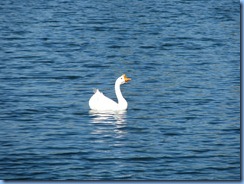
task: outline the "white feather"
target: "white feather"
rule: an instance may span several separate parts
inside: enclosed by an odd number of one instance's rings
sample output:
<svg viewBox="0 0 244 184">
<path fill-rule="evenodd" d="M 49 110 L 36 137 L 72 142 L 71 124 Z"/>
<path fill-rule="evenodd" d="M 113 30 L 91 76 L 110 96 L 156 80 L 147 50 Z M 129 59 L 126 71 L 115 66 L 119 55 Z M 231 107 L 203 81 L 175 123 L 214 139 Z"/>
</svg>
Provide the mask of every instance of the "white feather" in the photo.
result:
<svg viewBox="0 0 244 184">
<path fill-rule="evenodd" d="M 111 111 L 126 110 L 128 105 L 127 102 L 122 95 L 121 91 L 120 90 L 120 85 L 126 83 L 124 82 L 128 82 L 130 80 L 128 77 L 127 79 L 125 75 L 123 75 L 117 79 L 115 83 L 115 92 L 118 99 L 118 103 L 107 97 L 101 92 L 97 89 L 94 89 L 94 95 L 90 98 L 89 103 L 90 108 L 93 110 L 98 110 L 107 111 L 107 110 Z"/>
</svg>

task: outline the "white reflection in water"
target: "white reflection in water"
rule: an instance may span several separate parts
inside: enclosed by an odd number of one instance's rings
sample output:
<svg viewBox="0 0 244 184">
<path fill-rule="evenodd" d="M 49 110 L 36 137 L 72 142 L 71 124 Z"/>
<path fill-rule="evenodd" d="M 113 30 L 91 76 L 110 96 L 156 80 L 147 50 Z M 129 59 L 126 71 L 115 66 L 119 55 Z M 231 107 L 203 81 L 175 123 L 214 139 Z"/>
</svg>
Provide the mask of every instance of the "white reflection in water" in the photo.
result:
<svg viewBox="0 0 244 184">
<path fill-rule="evenodd" d="M 100 111 L 90 110 L 89 112 L 90 116 L 92 116 L 93 123 L 113 123 L 115 122 L 117 124 L 121 124 L 125 123 L 126 115 L 126 111 L 117 111 L 113 112 L 107 111 Z"/>
<path fill-rule="evenodd" d="M 125 133 L 126 133 L 123 128 L 126 126 L 126 111 L 117 111 L 113 112 L 105 111 L 100 111 L 90 110 L 89 113 L 91 117 L 92 117 L 91 122 L 92 123 L 100 125 L 101 126 L 95 126 L 97 127 L 93 130 L 92 134 L 101 134 L 105 135 L 111 133 L 111 130 L 116 133 L 118 137 L 119 137 Z M 108 125 L 113 125 L 111 126 L 106 126 Z"/>
</svg>

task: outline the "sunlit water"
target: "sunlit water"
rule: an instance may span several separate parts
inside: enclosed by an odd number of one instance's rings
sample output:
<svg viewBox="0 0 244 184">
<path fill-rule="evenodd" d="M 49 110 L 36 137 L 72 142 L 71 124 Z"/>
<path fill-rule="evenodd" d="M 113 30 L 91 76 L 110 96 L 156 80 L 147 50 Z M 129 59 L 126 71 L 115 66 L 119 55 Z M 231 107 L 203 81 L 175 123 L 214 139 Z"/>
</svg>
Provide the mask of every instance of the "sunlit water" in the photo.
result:
<svg viewBox="0 0 244 184">
<path fill-rule="evenodd" d="M 38 180 L 234 180 L 240 179 L 240 31 L 239 2 L 227 0 L 219 1 L 163 1 L 159 0 L 129 1 L 116 0 L 112 1 L 60 1 L 56 0 L 46 1 L 16 1 L 6 0 L 0 2 L 0 165 L 0 178 L 19 180 L 25 179 Z M 129 105 L 127 111 L 110 113 L 89 111 L 88 102 L 93 93 L 93 88 L 98 88 L 106 95 L 115 100 L 114 81 L 124 73 L 133 80 L 122 86 L 122 92 Z"/>
</svg>

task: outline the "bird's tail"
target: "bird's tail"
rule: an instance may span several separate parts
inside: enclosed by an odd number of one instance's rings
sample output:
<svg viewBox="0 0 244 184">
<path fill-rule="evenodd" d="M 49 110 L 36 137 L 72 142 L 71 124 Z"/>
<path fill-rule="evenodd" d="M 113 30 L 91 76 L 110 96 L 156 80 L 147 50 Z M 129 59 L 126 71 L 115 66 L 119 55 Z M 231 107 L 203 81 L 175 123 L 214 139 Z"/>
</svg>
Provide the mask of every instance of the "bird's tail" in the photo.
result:
<svg viewBox="0 0 244 184">
<path fill-rule="evenodd" d="M 98 88 L 93 88 L 93 92 L 95 93 L 100 90 L 96 89 Z"/>
</svg>

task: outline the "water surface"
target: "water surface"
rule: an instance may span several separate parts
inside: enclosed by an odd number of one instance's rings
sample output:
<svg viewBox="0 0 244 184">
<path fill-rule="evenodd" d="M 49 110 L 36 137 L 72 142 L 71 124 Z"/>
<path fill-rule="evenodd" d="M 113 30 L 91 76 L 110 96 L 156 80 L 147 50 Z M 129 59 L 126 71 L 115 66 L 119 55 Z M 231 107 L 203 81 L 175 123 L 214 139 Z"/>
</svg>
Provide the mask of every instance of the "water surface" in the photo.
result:
<svg viewBox="0 0 244 184">
<path fill-rule="evenodd" d="M 240 180 L 240 29 L 239 2 L 225 0 L 221 1 L 165 1 L 157 0 L 131 1 L 123 0 L 105 1 L 61 1 L 57 0 L 45 1 L 16 1 L 6 0 L 0 2 L 0 124 L 0 178 L 7 180 L 175 180 Z M 128 111 L 120 113 L 97 113 L 89 110 L 88 101 L 92 94 L 93 88 L 98 88 L 106 95 L 116 100 L 114 92 L 114 81 L 124 73 L 133 80 L 122 86 L 122 91 L 129 104 Z"/>
</svg>

